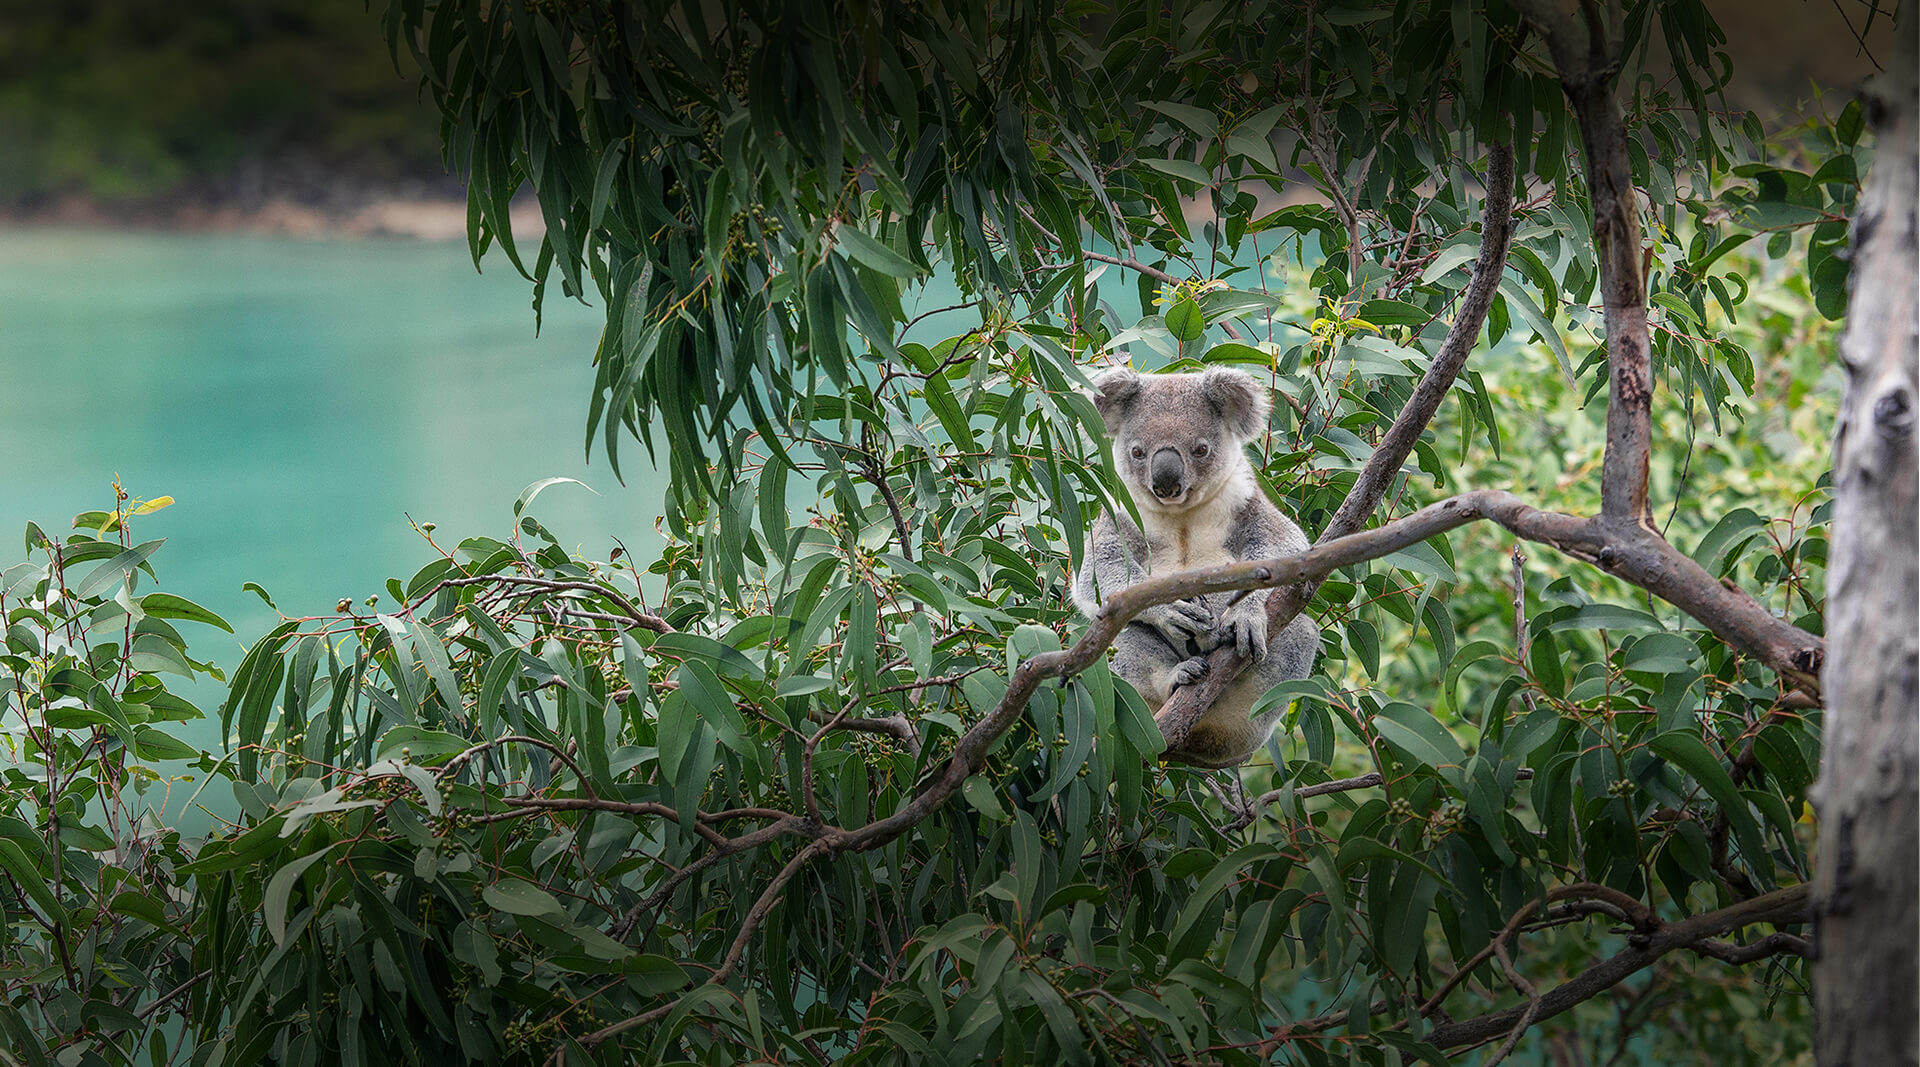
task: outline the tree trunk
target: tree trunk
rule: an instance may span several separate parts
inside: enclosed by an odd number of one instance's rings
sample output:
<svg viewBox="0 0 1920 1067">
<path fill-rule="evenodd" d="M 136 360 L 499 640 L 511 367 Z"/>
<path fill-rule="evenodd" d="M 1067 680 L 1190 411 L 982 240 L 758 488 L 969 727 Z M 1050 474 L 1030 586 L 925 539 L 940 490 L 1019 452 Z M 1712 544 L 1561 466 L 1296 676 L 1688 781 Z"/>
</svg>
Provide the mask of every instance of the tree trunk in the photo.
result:
<svg viewBox="0 0 1920 1067">
<path fill-rule="evenodd" d="M 1875 157 L 1854 224 L 1853 290 L 1846 334 L 1840 346 L 1848 381 L 1835 439 L 1833 528 L 1828 590 L 1824 749 L 1815 799 L 1819 820 L 1814 898 L 1816 960 L 1812 972 L 1817 1014 L 1816 1061 L 1826 1067 L 1915 1064 L 1920 1046 L 1916 946 L 1920 930 L 1920 853 L 1917 849 L 1916 790 L 1920 788 L 1920 691 L 1917 687 L 1917 503 L 1920 499 L 1914 431 L 1916 392 L 1916 293 L 1917 111 L 1913 22 L 1904 20 L 1902 53 L 1868 95 L 1868 111 L 1877 134 Z"/>
</svg>

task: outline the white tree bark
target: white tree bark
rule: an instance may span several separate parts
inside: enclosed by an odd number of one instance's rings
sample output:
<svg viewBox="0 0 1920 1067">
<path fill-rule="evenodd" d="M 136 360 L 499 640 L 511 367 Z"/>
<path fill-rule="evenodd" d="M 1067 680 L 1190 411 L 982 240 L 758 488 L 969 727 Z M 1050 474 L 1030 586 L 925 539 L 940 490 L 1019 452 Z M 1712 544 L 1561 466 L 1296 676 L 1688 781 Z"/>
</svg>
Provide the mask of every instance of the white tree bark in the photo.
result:
<svg viewBox="0 0 1920 1067">
<path fill-rule="evenodd" d="M 1920 846 L 1915 794 L 1920 785 L 1920 638 L 1917 634 L 1920 480 L 1916 473 L 1915 408 L 1920 396 L 1916 375 L 1920 329 L 1916 323 L 1916 204 L 1920 199 L 1920 154 L 1916 154 L 1916 26 L 1910 17 L 1903 19 L 1901 53 L 1869 95 L 1868 113 L 1877 135 L 1875 158 L 1854 223 L 1851 306 L 1841 353 L 1848 380 L 1835 438 L 1833 535 L 1828 576 L 1827 653 L 1822 686 L 1826 710 L 1821 778 L 1814 797 L 1819 819 L 1814 897 L 1816 959 L 1812 971 L 1818 1023 L 1815 1055 L 1824 1067 L 1915 1064 L 1920 1056 L 1920 985 L 1916 975 L 1916 942 L 1920 940 Z"/>
</svg>

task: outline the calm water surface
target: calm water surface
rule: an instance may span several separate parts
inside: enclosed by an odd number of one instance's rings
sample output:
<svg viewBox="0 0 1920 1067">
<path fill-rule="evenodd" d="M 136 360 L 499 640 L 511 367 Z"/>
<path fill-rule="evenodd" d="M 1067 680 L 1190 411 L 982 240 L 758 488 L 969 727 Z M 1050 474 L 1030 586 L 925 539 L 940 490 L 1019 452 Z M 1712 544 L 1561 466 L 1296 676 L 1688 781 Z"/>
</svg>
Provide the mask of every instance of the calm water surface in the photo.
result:
<svg viewBox="0 0 1920 1067">
<path fill-rule="evenodd" d="M 110 507 L 115 476 L 137 497 L 174 496 L 176 505 L 135 522 L 136 539 L 167 538 L 154 560 L 162 588 L 205 604 L 234 623 L 238 636 L 187 624 L 191 651 L 228 669 L 277 616 L 241 584 L 258 581 L 288 616 L 330 613 L 340 598 L 382 594 L 386 577 L 406 578 L 433 556 L 407 520 L 436 523 L 435 539 L 448 547 L 469 534 L 509 535 L 514 497 L 537 478 L 578 477 L 602 495 L 564 484 L 545 490 L 533 509 L 565 545 L 603 559 L 616 535 L 642 560 L 662 544 L 653 527 L 664 488 L 636 442 L 623 452 L 624 487 L 599 455 L 587 461 L 582 442 L 600 312 L 553 296 L 536 338 L 528 284 L 496 253 L 477 274 L 463 244 L 392 240 L 310 241 L 267 238 L 45 230 L 0 232 L 0 568 L 19 562 L 26 521 L 63 533 L 77 511 Z M 202 685 L 190 697 L 209 709 L 222 693 Z"/>
</svg>

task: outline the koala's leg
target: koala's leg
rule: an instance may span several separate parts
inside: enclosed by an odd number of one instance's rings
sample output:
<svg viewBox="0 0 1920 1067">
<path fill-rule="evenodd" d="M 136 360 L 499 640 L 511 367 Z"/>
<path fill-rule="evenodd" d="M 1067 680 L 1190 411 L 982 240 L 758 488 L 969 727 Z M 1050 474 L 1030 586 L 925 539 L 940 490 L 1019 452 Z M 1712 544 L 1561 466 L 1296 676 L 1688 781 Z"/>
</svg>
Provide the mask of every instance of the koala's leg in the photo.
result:
<svg viewBox="0 0 1920 1067">
<path fill-rule="evenodd" d="M 1116 639 L 1112 647 L 1111 669 L 1131 684 L 1141 695 L 1151 711 L 1156 711 L 1163 705 L 1174 688 L 1192 679 L 1181 676 L 1184 669 L 1190 673 L 1189 658 L 1184 649 L 1176 649 L 1156 631 L 1147 625 L 1135 622 L 1128 625 Z"/>
<path fill-rule="evenodd" d="M 1177 753 L 1188 762 L 1207 767 L 1233 767 L 1244 763 L 1264 744 L 1288 706 L 1284 703 L 1268 708 L 1255 718 L 1248 715 L 1255 702 L 1276 683 L 1307 678 L 1319 650 L 1320 630 L 1314 619 L 1302 614 L 1267 642 L 1268 654 L 1261 662 L 1252 663 L 1223 691 L 1207 714 L 1197 722 Z"/>
</svg>

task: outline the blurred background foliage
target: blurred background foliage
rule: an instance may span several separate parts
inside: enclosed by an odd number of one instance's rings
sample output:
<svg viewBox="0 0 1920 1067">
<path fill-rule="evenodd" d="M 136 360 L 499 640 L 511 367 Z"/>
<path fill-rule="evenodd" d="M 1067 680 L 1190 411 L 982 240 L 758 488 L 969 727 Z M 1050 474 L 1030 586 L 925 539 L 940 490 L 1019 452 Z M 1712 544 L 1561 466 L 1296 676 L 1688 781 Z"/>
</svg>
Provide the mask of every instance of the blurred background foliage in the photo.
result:
<svg viewBox="0 0 1920 1067">
<path fill-rule="evenodd" d="M 0 134 L 9 148 L 0 159 L 0 207 L 30 208 L 61 197 L 77 197 L 110 209 L 181 196 L 214 201 L 255 199 L 272 193 L 316 200 L 414 183 L 457 195 L 443 164 L 432 114 L 378 40 L 378 16 L 357 0 L 192 0 L 163 4 L 116 0 L 53 4 L 7 0 L 0 4 Z"/>
</svg>

